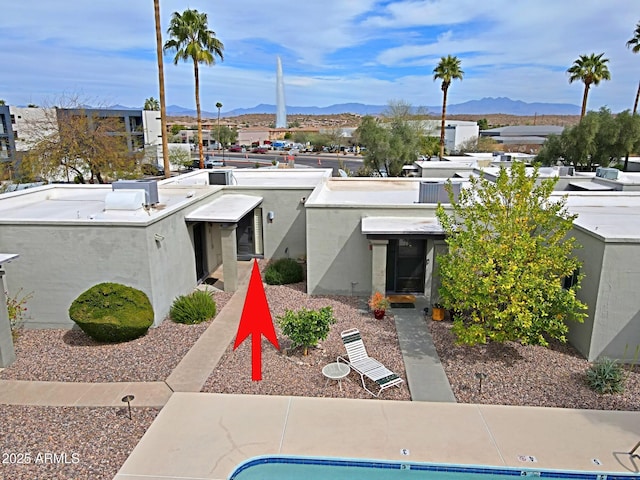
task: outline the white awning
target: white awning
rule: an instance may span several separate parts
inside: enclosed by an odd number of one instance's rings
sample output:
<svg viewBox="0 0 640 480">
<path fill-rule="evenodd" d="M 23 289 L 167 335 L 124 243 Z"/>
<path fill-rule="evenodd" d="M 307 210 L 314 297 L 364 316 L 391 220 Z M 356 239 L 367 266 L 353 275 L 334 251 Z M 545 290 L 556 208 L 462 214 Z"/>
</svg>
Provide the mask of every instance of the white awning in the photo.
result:
<svg viewBox="0 0 640 480">
<path fill-rule="evenodd" d="M 442 228 L 436 218 L 432 217 L 363 217 L 361 224 L 361 232 L 366 235 L 381 235 L 385 234 L 390 235 L 407 234 L 444 234 Z"/>
<path fill-rule="evenodd" d="M 590 181 L 586 181 L 584 182 L 569 182 L 569 185 L 575 188 L 583 190 L 594 191 L 612 191 L 613 189 L 612 187 L 598 183 Z"/>
<path fill-rule="evenodd" d="M 237 223 L 248 213 L 258 206 L 263 201 L 262 197 L 238 194 L 227 194 L 218 198 L 186 215 L 185 219 L 188 221 L 199 221 L 221 223 Z"/>
</svg>

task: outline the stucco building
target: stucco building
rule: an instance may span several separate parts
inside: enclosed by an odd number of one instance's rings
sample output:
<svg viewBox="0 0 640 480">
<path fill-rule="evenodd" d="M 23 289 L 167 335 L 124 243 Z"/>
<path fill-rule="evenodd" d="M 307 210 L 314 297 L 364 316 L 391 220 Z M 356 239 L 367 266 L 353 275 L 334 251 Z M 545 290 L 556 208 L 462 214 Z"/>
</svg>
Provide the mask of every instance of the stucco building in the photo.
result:
<svg viewBox="0 0 640 480">
<path fill-rule="evenodd" d="M 288 257 L 306 259 L 308 294 L 369 295 L 372 291 L 407 292 L 423 295 L 432 302 L 438 299 L 437 255 L 447 250 L 444 235 L 435 217 L 437 202 L 442 200 L 442 178 L 331 178 L 331 169 L 263 169 L 197 171 L 151 184 L 132 183 L 122 190 L 108 185 L 53 185 L 0 195 L 0 250 L 18 253 L 21 261 L 6 265 L 9 293 L 21 288 L 34 293 L 27 327 L 72 327 L 67 311 L 70 304 L 82 291 L 99 282 L 112 281 L 130 285 L 146 292 L 154 307 L 156 325 L 164 320 L 175 297 L 187 293 L 222 265 L 227 291 L 236 289 L 238 259 Z M 578 215 L 572 233 L 583 247 L 577 251 L 585 276 L 579 296 L 589 307 L 586 323 L 571 325 L 569 340 L 590 360 L 605 355 L 619 359 L 640 345 L 640 301 L 635 293 L 640 277 L 640 191 L 574 191 L 567 187 L 572 181 L 595 182 L 595 177 L 565 175 L 565 171 L 553 170 L 544 174 L 557 176 L 567 189 L 555 195 L 568 195 L 568 210 Z M 640 186 L 640 175 L 627 174 L 624 179 L 608 181 Z M 464 175 L 454 181 L 463 189 L 466 182 Z M 469 173 L 491 175 L 490 169 Z"/>
</svg>

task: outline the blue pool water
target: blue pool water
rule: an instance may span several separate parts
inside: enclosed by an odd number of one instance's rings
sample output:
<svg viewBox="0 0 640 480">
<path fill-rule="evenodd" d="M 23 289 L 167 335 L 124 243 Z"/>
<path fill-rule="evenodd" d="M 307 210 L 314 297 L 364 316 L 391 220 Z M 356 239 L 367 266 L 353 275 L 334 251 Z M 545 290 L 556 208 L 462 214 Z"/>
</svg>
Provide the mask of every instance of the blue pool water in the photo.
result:
<svg viewBox="0 0 640 480">
<path fill-rule="evenodd" d="M 605 473 L 507 468 L 451 465 L 370 460 L 356 460 L 275 456 L 253 458 L 239 465 L 231 475 L 229 480 L 381 480 L 508 480 L 512 480 L 516 477 L 528 477 L 571 480 L 623 480 L 638 479 L 639 475 L 629 474 L 609 474 Z"/>
</svg>

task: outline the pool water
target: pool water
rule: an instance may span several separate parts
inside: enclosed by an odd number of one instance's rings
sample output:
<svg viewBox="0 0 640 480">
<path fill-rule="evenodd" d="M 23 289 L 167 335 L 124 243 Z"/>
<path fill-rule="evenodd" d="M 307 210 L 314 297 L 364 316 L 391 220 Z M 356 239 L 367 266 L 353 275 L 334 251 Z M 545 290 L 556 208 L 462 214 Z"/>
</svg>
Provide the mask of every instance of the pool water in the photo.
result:
<svg viewBox="0 0 640 480">
<path fill-rule="evenodd" d="M 436 464 L 366 460 L 357 460 L 272 456 L 251 459 L 238 466 L 229 478 L 235 480 L 388 480 L 504 480 L 516 477 L 529 477 L 572 480 L 622 480 L 639 479 L 638 475 L 630 474 L 611 474 L 600 472 L 557 471 L 545 470 L 452 465 L 448 464 Z"/>
</svg>

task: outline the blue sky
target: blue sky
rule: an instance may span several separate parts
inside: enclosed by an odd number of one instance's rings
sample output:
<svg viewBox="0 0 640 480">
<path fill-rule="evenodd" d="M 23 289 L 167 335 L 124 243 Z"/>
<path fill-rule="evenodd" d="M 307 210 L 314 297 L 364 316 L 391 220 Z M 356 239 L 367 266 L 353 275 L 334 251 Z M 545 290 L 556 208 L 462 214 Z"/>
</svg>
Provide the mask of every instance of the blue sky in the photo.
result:
<svg viewBox="0 0 640 480">
<path fill-rule="evenodd" d="M 201 100 L 203 109 L 215 112 L 215 102 L 223 103 L 223 111 L 275 102 L 276 55 L 282 56 L 287 105 L 320 106 L 350 102 L 384 105 L 393 100 L 403 100 L 415 106 L 441 104 L 440 84 L 432 80 L 432 72 L 440 57 L 450 54 L 460 57 L 465 78 L 451 85 L 449 103 L 458 103 L 479 98 L 504 96 L 523 101 L 581 104 L 583 84 L 569 84 L 566 70 L 580 54 L 606 53 L 612 80 L 591 89 L 588 108 L 593 110 L 605 105 L 615 111 L 631 109 L 640 76 L 640 54 L 634 55 L 625 45 L 640 18 L 637 0 L 403 0 L 307 0 L 296 2 L 280 0 L 161 0 L 163 42 L 172 12 L 193 8 L 208 14 L 210 27 L 225 46 L 225 61 L 201 69 Z M 158 97 L 153 0 L 23 0 L 7 2 L 0 8 L 0 98 L 12 105 L 51 105 L 61 103 L 61 97 L 76 97 L 92 105 L 119 104 L 139 108 L 148 96 Z M 167 103 L 195 108 L 192 63 L 173 64 L 173 55 L 165 54 L 165 80 Z"/>
</svg>

